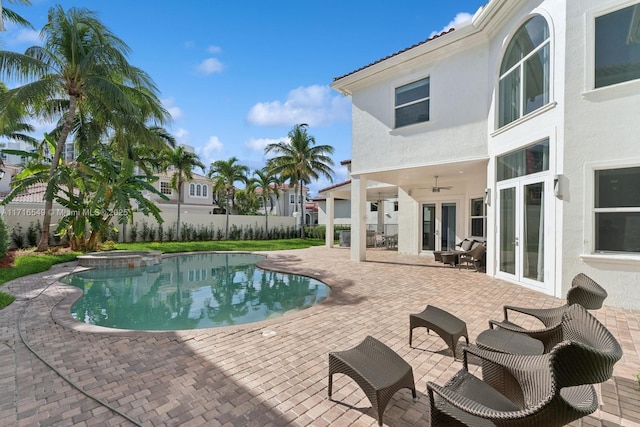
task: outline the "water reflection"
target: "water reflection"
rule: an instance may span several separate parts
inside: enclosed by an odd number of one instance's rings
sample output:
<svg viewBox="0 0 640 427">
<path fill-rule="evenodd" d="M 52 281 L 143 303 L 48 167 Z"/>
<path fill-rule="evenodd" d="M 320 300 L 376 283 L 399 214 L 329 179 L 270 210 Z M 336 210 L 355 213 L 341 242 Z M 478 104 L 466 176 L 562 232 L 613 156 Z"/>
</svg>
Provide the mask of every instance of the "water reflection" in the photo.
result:
<svg viewBox="0 0 640 427">
<path fill-rule="evenodd" d="M 307 277 L 261 270 L 254 265 L 264 257 L 250 254 L 197 254 L 166 258 L 160 266 L 111 270 L 91 270 L 67 276 L 63 281 L 84 290 L 84 295 L 71 309 L 71 316 L 86 323 L 113 328 L 144 330 L 175 330 L 196 329 L 254 322 L 281 315 L 289 311 L 304 309 L 319 303 L 327 297 L 331 290 L 321 282 Z"/>
</svg>

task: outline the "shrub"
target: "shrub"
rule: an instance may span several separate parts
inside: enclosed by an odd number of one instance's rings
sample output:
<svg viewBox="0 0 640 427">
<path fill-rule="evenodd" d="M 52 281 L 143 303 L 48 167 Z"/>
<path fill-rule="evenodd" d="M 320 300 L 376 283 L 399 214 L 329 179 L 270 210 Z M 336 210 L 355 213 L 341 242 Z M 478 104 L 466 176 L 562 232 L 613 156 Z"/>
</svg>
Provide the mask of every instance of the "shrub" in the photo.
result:
<svg viewBox="0 0 640 427">
<path fill-rule="evenodd" d="M 38 241 L 39 233 L 41 229 L 39 221 L 35 225 L 32 221 L 27 230 L 26 236 L 28 244 L 28 246 L 32 247 L 37 245 Z"/>
<path fill-rule="evenodd" d="M 4 256 L 8 250 L 10 245 L 10 243 L 9 234 L 5 223 L 0 217 L 0 256 Z"/>
<path fill-rule="evenodd" d="M 130 240 L 131 242 L 135 242 L 137 241 L 138 231 L 138 223 L 136 222 L 132 224 L 130 228 Z"/>
<path fill-rule="evenodd" d="M 17 223 L 15 227 L 13 229 L 10 236 L 14 246 L 19 249 L 23 248 L 25 243 L 25 237 L 21 227 L 19 223 Z"/>
</svg>

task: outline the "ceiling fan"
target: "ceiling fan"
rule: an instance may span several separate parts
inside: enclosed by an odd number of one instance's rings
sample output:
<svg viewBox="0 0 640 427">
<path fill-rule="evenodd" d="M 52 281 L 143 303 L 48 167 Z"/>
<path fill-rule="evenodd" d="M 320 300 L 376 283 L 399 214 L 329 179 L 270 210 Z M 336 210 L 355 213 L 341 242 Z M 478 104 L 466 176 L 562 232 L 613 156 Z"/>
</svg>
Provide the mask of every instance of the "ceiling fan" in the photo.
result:
<svg viewBox="0 0 640 427">
<path fill-rule="evenodd" d="M 435 179 L 435 186 L 432 187 L 432 192 L 440 192 L 440 190 L 451 190 L 452 188 L 452 186 L 438 186 L 438 177 L 436 174 Z"/>
</svg>

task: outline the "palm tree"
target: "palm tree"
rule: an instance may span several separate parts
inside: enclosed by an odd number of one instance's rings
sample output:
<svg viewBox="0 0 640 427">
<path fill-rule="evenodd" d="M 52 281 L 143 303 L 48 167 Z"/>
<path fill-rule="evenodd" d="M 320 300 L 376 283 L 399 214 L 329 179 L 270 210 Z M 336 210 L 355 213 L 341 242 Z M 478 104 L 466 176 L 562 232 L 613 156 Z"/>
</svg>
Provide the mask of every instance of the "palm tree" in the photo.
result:
<svg viewBox="0 0 640 427">
<path fill-rule="evenodd" d="M 258 198 L 263 201 L 265 216 L 265 225 L 266 239 L 269 235 L 268 222 L 269 209 L 268 204 L 270 204 L 273 209 L 273 203 L 270 195 L 278 196 L 279 192 L 278 187 L 280 183 L 279 177 L 273 173 L 270 169 L 265 167 L 261 170 L 254 171 L 254 177 L 252 180 L 258 188 L 262 190 Z"/>
<path fill-rule="evenodd" d="M 12 111 L 7 109 L 5 114 L 0 119 L 0 137 L 4 137 L 10 140 L 14 140 L 26 142 L 33 146 L 37 145 L 38 141 L 28 134 L 34 132 L 35 128 L 31 125 L 21 120 L 25 116 L 24 108 L 20 108 L 17 110 Z M 6 85 L 2 82 L 0 82 L 0 95 L 6 93 L 7 91 Z"/>
<path fill-rule="evenodd" d="M 4 22 L 6 20 L 22 26 L 32 28 L 31 24 L 26 20 L 11 10 L 3 7 L 0 0 L 0 31 L 5 31 Z M 9 3 L 20 3 L 26 5 L 31 5 L 30 0 L 8 0 Z"/>
<path fill-rule="evenodd" d="M 309 184 L 312 180 L 318 179 L 321 174 L 333 183 L 333 172 L 331 167 L 335 164 L 329 156 L 335 151 L 331 145 L 317 145 L 314 137 L 308 134 L 306 124 L 297 124 L 288 132 L 288 141 L 282 141 L 268 145 L 265 150 L 265 154 L 272 152 L 277 156 L 269 160 L 269 166 L 274 173 L 290 179 L 292 183 L 298 183 L 300 190 L 301 215 L 304 215 L 304 204 L 303 190 L 304 184 Z M 301 237 L 304 238 L 304 217 L 302 217 Z"/>
<path fill-rule="evenodd" d="M 229 237 L 229 217 L 230 211 L 234 206 L 235 193 L 236 189 L 235 182 L 247 183 L 247 176 L 250 170 L 247 166 L 236 163 L 238 160 L 235 156 L 226 161 L 220 160 L 211 163 L 208 173 L 208 177 L 213 180 L 213 187 L 215 192 L 222 194 L 225 204 L 226 221 L 225 232 L 225 238 Z"/>
<path fill-rule="evenodd" d="M 85 9 L 71 8 L 67 12 L 59 5 L 49 9 L 48 20 L 40 32 L 43 45 L 29 47 L 24 54 L 0 50 L 0 75 L 10 78 L 20 78 L 27 82 L 0 95 L 0 116 L 22 104 L 28 111 L 36 111 L 41 118 L 50 121 L 58 120 L 60 132 L 55 132 L 57 139 L 55 154 L 50 165 L 48 185 L 45 195 L 45 213 L 42 226 L 42 237 L 37 249 L 44 252 L 48 247 L 51 217 L 50 212 L 55 195 L 53 178 L 68 137 L 74 130 L 77 115 L 94 118 L 105 127 L 118 128 L 129 125 L 133 122 L 163 124 L 170 116 L 156 95 L 157 89 L 150 77 L 143 71 L 129 64 L 126 57 L 130 48 L 98 20 L 94 12 Z"/>
<path fill-rule="evenodd" d="M 163 158 L 166 165 L 173 167 L 167 172 L 171 175 L 170 184 L 171 188 L 177 191 L 177 224 L 176 235 L 178 242 L 180 239 L 180 212 L 183 184 L 192 180 L 193 178 L 192 170 L 196 167 L 198 167 L 205 171 L 205 166 L 200 160 L 198 155 L 192 152 L 186 151 L 184 146 L 179 146 L 173 149 L 167 148 L 164 153 Z"/>
</svg>

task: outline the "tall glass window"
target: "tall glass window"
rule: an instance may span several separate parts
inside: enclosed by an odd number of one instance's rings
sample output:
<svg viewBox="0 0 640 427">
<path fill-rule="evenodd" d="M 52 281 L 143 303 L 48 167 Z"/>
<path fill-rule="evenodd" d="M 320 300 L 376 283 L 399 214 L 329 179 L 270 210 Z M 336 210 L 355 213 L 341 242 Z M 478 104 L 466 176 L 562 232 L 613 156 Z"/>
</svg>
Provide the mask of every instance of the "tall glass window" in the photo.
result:
<svg viewBox="0 0 640 427">
<path fill-rule="evenodd" d="M 427 78 L 396 88 L 395 93 L 395 127 L 397 128 L 417 123 L 424 122 L 429 120 L 430 86 L 430 79 Z"/>
<path fill-rule="evenodd" d="M 633 5 L 599 17 L 595 18 L 595 88 L 602 87 L 640 78 L 640 3 Z"/>
<path fill-rule="evenodd" d="M 600 170 L 595 170 L 595 198 L 594 203 L 595 225 L 595 252 L 629 252 L 640 253 L 640 166 L 614 169 Z"/>
<path fill-rule="evenodd" d="M 499 127 L 506 125 L 533 111 L 549 103 L 550 59 L 550 37 L 547 22 L 543 17 L 538 15 L 531 18 L 520 27 L 508 45 L 501 65 L 499 83 Z"/>
</svg>

